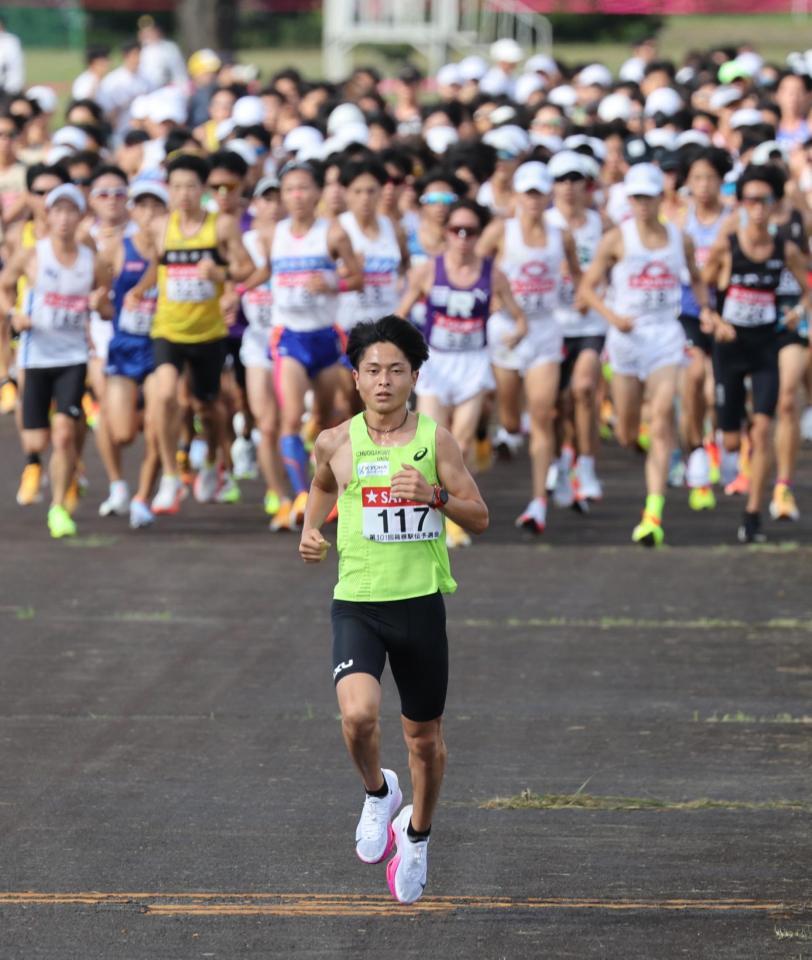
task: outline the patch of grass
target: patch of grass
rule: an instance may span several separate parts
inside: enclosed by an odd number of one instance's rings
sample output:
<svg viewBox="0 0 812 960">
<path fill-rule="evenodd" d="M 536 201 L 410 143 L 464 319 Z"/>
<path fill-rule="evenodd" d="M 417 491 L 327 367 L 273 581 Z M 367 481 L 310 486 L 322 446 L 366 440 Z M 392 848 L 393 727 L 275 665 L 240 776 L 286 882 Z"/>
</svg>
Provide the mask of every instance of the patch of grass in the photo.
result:
<svg viewBox="0 0 812 960">
<path fill-rule="evenodd" d="M 739 710 L 732 713 L 714 713 L 704 719 L 704 723 L 729 723 L 752 724 L 812 724 L 812 716 L 806 715 L 797 716 L 787 713 L 781 713 L 770 716 L 758 716 Z M 696 713 L 694 719 L 698 719 Z"/>
<path fill-rule="evenodd" d="M 812 804 L 790 801 L 749 802 L 745 801 L 715 800 L 704 798 L 686 801 L 673 801 L 648 797 L 643 798 L 633 797 L 601 796 L 578 793 L 565 795 L 551 794 L 538 795 L 526 788 L 518 795 L 511 797 L 498 797 L 480 804 L 481 809 L 496 810 L 565 810 L 571 809 L 615 812 L 632 811 L 687 812 L 706 810 L 747 810 L 751 811 L 770 810 L 786 810 L 812 812 Z"/>
<path fill-rule="evenodd" d="M 793 929 L 777 927 L 774 930 L 776 938 L 783 941 L 788 940 L 806 942 L 812 942 L 812 927 L 807 926 Z"/>
<path fill-rule="evenodd" d="M 35 611 L 33 607 L 30 606 L 26 607 L 17 607 L 14 615 L 16 620 L 30 620 L 34 619 Z"/>
</svg>

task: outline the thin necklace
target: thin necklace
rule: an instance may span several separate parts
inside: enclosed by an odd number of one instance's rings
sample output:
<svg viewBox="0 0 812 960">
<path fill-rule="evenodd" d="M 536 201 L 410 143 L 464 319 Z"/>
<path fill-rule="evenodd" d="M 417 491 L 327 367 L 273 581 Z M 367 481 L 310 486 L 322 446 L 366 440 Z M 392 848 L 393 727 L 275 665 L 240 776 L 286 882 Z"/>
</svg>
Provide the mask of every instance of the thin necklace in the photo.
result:
<svg viewBox="0 0 812 960">
<path fill-rule="evenodd" d="M 379 428 L 371 427 L 366 419 L 365 413 L 362 415 L 368 432 L 371 430 L 383 435 L 384 439 L 388 438 L 390 434 L 399 430 L 405 425 L 409 415 L 409 410 L 407 409 L 406 414 L 402 422 L 398 426 L 393 428 L 391 427 L 383 429 Z"/>
</svg>

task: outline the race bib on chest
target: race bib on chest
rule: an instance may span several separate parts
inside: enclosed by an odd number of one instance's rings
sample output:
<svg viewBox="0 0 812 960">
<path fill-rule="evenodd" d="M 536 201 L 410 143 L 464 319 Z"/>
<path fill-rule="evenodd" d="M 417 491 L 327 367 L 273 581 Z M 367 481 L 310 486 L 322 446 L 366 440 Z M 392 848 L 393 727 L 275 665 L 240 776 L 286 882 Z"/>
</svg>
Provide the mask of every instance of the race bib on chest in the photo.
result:
<svg viewBox="0 0 812 960">
<path fill-rule="evenodd" d="M 134 310 L 122 307 L 119 317 L 118 328 L 123 332 L 139 336 L 147 336 L 150 332 L 157 304 L 157 287 L 147 291 Z"/>
<path fill-rule="evenodd" d="M 403 542 L 438 539 L 442 533 L 443 525 L 441 513 L 425 503 L 393 497 L 391 493 L 391 487 L 362 487 L 362 532 L 365 539 L 387 543 Z"/>
<path fill-rule="evenodd" d="M 66 295 L 53 292 L 47 292 L 43 295 L 41 311 L 35 326 L 55 330 L 78 330 L 82 328 L 88 319 L 88 298 L 84 296 L 78 296 Z"/>
<path fill-rule="evenodd" d="M 772 291 L 756 290 L 731 285 L 727 292 L 723 310 L 723 319 L 736 326 L 749 327 L 764 325 L 772 323 L 776 320 L 776 311 L 775 296 Z"/>
<path fill-rule="evenodd" d="M 197 264 L 192 263 L 184 264 L 168 264 L 167 269 L 166 296 L 168 300 L 175 302 L 189 302 L 198 303 L 213 300 L 216 296 L 216 288 L 214 282 L 199 278 Z"/>
<path fill-rule="evenodd" d="M 243 296 L 243 307 L 246 318 L 251 325 L 266 329 L 272 325 L 273 313 L 273 293 L 268 289 L 252 289 Z"/>
<path fill-rule="evenodd" d="M 485 327 L 482 318 L 464 319 L 456 318 L 441 314 L 435 314 L 430 336 L 430 346 L 439 350 L 454 351 L 476 350 L 485 346 Z"/>
<path fill-rule="evenodd" d="M 679 292 L 679 278 L 670 272 L 667 265 L 659 261 L 653 261 L 645 266 L 641 272 L 629 278 L 629 287 L 634 297 L 636 310 L 642 313 L 651 313 L 660 311 L 675 305 Z"/>
</svg>

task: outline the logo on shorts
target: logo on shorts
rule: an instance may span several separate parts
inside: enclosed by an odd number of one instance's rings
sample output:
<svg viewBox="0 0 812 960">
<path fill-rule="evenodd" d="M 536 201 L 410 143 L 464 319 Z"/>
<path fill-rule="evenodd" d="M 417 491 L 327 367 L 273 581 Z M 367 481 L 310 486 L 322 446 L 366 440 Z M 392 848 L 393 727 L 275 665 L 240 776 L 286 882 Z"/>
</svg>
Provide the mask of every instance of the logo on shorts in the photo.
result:
<svg viewBox="0 0 812 960">
<path fill-rule="evenodd" d="M 338 676 L 338 674 L 348 669 L 353 666 L 355 660 L 351 659 L 341 663 L 336 666 L 333 672 L 333 680 Z"/>
<path fill-rule="evenodd" d="M 427 455 L 428 451 L 426 447 L 423 447 L 415 453 L 413 458 L 415 461 L 419 461 L 423 459 Z"/>
<path fill-rule="evenodd" d="M 80 417 L 82 411 L 79 407 L 75 405 L 70 405 L 67 412 L 70 417 L 76 419 Z"/>
</svg>

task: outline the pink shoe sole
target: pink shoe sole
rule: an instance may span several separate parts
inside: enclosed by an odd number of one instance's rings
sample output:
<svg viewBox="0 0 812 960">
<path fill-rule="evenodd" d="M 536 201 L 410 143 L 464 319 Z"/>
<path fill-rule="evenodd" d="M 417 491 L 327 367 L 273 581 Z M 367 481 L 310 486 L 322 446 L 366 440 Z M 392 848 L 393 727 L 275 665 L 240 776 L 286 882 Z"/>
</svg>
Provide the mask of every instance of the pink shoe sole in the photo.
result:
<svg viewBox="0 0 812 960">
<path fill-rule="evenodd" d="M 387 878 L 387 882 L 390 892 L 394 899 L 401 903 L 396 893 L 395 882 L 395 875 L 400 862 L 400 858 L 397 854 L 389 863 L 386 870 Z"/>
<path fill-rule="evenodd" d="M 386 846 L 384 851 L 380 857 L 374 860 L 363 860 L 356 850 L 356 854 L 362 863 L 371 864 L 376 864 L 381 862 L 389 856 L 395 844 L 395 837 L 391 822 L 388 826 L 388 837 Z"/>
</svg>

